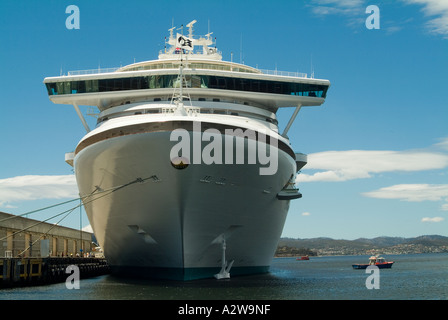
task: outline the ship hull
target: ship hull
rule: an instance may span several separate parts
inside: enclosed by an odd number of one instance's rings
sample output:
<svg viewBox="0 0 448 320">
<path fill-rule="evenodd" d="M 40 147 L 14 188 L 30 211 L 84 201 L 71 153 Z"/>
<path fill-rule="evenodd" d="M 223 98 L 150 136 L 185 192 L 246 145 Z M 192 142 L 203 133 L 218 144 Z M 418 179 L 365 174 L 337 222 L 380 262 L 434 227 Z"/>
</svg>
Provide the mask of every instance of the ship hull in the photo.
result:
<svg viewBox="0 0 448 320">
<path fill-rule="evenodd" d="M 268 272 L 273 257 L 283 228 L 289 207 L 289 200 L 278 200 L 277 194 L 295 173 L 295 163 L 290 154 L 278 148 L 278 169 L 272 175 L 260 175 L 260 164 L 219 164 L 191 163 L 185 167 L 175 167 L 170 160 L 170 152 L 176 142 L 170 140 L 170 130 L 130 134 L 101 140 L 84 147 L 75 156 L 75 172 L 80 193 L 84 198 L 85 209 L 97 240 L 101 246 L 114 274 L 128 276 L 180 280 L 188 280 L 212 277 L 221 270 L 223 252 L 222 245 L 225 238 L 225 256 L 227 261 L 234 261 L 230 274 L 241 275 Z M 245 138 L 244 153 L 256 152 Z M 196 133 L 189 131 L 192 142 Z M 224 133 L 220 138 L 225 141 Z"/>
</svg>

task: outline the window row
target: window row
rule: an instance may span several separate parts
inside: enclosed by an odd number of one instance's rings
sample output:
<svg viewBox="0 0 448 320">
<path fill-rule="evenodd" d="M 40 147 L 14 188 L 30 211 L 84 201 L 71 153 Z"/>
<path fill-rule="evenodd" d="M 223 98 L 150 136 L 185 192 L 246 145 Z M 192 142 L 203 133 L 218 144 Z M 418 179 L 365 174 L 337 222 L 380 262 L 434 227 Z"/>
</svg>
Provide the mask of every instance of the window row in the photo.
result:
<svg viewBox="0 0 448 320">
<path fill-rule="evenodd" d="M 219 76 L 197 75 L 185 75 L 186 82 L 186 86 L 190 88 L 204 88 L 230 90 L 291 95 L 317 97 L 325 98 L 328 86 L 324 85 L 304 83 L 297 83 L 251 79 L 237 78 Z M 168 88 L 180 87 L 180 84 L 177 75 L 153 75 L 146 76 L 127 78 L 103 79 L 47 83 L 46 85 L 49 95 L 87 93 L 145 89 Z"/>
</svg>

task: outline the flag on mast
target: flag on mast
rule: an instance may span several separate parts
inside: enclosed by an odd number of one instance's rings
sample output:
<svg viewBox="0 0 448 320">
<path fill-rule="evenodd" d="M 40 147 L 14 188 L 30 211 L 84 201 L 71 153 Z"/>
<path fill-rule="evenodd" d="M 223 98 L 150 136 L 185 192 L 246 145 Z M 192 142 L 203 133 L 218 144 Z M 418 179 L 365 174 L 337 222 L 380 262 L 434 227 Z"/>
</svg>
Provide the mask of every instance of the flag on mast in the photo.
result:
<svg viewBox="0 0 448 320">
<path fill-rule="evenodd" d="M 194 40 L 187 37 L 178 33 L 176 39 L 177 39 L 176 43 L 176 47 L 179 48 L 187 50 L 193 50 L 193 42 Z"/>
</svg>

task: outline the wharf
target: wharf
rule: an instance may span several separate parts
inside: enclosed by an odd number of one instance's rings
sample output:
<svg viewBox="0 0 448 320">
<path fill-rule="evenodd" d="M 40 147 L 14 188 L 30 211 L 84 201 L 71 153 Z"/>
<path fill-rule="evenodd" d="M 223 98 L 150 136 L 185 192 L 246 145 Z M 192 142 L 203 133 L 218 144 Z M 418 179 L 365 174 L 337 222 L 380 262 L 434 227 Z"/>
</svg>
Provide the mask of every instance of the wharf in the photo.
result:
<svg viewBox="0 0 448 320">
<path fill-rule="evenodd" d="M 65 257 L 61 258 L 55 257 L 49 257 L 47 258 L 0 258 L 0 288 L 20 286 L 42 285 L 61 282 L 65 282 L 72 272 L 68 267 L 73 265 L 79 267 L 79 275 L 80 279 L 107 274 L 111 271 L 108 264 L 104 258 L 85 258 L 79 257 L 73 258 Z"/>
</svg>

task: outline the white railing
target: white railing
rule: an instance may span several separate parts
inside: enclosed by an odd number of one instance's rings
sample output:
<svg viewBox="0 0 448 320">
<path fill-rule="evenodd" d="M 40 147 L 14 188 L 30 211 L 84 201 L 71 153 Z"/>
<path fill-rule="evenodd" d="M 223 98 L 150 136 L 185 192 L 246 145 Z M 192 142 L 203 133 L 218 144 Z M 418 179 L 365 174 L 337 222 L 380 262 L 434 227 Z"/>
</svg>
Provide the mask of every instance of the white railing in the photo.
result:
<svg viewBox="0 0 448 320">
<path fill-rule="evenodd" d="M 101 68 L 85 70 L 69 71 L 67 75 L 69 76 L 74 75 L 96 74 L 101 73 L 108 73 L 118 71 L 116 70 L 121 69 L 118 67 L 114 67 L 116 68 Z"/>
<path fill-rule="evenodd" d="M 117 67 L 113 68 L 101 68 L 85 70 L 69 71 L 67 75 L 70 76 L 77 75 L 96 74 L 105 73 L 109 73 L 117 71 L 121 67 Z M 273 70 L 259 69 L 263 74 L 283 76 L 301 78 L 307 78 L 307 73 L 293 72 L 283 71 Z"/>
<path fill-rule="evenodd" d="M 306 78 L 307 78 L 307 73 L 294 72 L 280 71 L 276 70 L 272 70 L 258 69 L 264 74 L 271 75 L 275 75 L 291 77 Z"/>
</svg>

